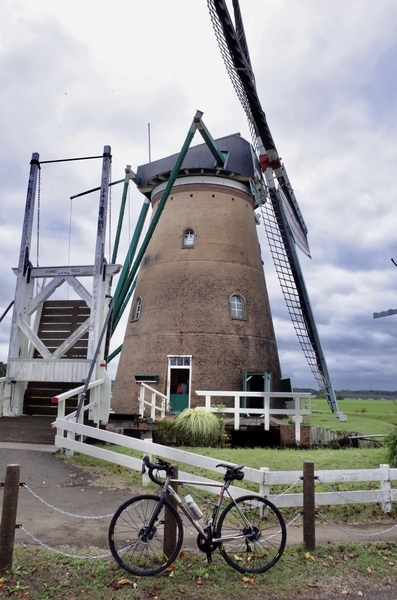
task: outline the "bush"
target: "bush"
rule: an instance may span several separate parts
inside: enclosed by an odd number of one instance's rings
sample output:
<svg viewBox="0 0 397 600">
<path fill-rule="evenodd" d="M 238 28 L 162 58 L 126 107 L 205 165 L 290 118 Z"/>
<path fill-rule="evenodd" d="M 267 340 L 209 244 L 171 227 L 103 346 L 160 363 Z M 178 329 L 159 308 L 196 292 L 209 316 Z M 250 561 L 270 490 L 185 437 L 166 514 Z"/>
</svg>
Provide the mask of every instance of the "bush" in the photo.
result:
<svg viewBox="0 0 397 600">
<path fill-rule="evenodd" d="M 213 413 L 207 411 L 203 408 L 186 409 L 176 417 L 173 427 L 176 433 L 177 445 L 184 445 L 202 447 L 224 447 L 227 443 L 227 436 L 223 421 L 220 417 Z"/>
<path fill-rule="evenodd" d="M 391 467 L 397 467 L 397 431 L 395 431 L 395 432 L 389 435 L 385 438 L 385 442 L 386 446 L 388 449 L 388 462 Z"/>
<path fill-rule="evenodd" d="M 174 420 L 164 419 L 159 422 L 158 429 L 155 431 L 153 431 L 153 438 L 154 442 L 165 445 L 172 446 L 176 445 L 176 434 L 174 426 Z"/>
</svg>

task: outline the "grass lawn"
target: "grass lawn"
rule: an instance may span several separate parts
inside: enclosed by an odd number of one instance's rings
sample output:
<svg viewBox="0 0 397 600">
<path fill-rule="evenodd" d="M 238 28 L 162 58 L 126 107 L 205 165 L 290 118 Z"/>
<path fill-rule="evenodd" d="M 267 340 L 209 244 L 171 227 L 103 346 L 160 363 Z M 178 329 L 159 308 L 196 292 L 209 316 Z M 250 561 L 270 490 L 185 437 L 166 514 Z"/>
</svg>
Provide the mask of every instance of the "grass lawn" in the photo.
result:
<svg viewBox="0 0 397 600">
<path fill-rule="evenodd" d="M 288 548 L 275 567 L 263 574 L 245 575 L 234 570 L 225 563 L 218 552 L 214 552 L 212 564 L 206 564 L 201 553 L 183 552 L 173 566 L 166 571 L 156 576 L 138 578 L 122 570 L 112 559 L 86 560 L 68 558 L 51 553 L 44 549 L 19 546 L 15 548 L 13 568 L 0 577 L 0 596 L 30 600 L 74 600 L 81 597 L 87 600 L 109 599 L 114 600 L 174 600 L 179 599 L 210 600 L 271 600 L 289 600 L 297 596 L 302 600 L 341 598 L 346 596 L 378 598 L 380 589 L 391 593 L 381 598 L 392 598 L 397 581 L 396 543 L 379 542 L 371 544 L 353 544 L 345 546 L 323 546 L 309 553 L 302 547 Z M 94 550 L 87 548 L 88 555 Z"/>
<path fill-rule="evenodd" d="M 340 411 L 347 414 L 347 422 L 340 422 L 330 410 L 325 399 L 317 398 L 312 399 L 312 407 L 313 413 L 304 418 L 304 424 L 308 424 L 338 431 L 344 431 L 352 433 L 359 433 L 364 435 L 383 434 L 393 433 L 396 429 L 397 425 L 397 402 L 393 400 L 372 400 L 354 399 L 338 400 L 338 407 Z"/>
</svg>

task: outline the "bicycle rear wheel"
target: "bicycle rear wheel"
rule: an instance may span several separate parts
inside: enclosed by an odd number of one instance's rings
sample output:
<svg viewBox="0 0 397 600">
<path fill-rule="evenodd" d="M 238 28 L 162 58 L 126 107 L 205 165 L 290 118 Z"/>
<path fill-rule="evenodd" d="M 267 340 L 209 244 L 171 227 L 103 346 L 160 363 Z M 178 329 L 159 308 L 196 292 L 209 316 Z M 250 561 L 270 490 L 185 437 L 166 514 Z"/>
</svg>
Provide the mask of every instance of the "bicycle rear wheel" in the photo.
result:
<svg viewBox="0 0 397 600">
<path fill-rule="evenodd" d="M 280 558 L 284 550 L 286 541 L 286 529 L 284 520 L 278 509 L 270 502 L 264 498 L 253 495 L 248 495 L 239 498 L 227 505 L 220 516 L 216 532 L 216 538 L 224 538 L 219 549 L 226 562 L 240 572 L 257 573 L 263 572 L 271 568 Z"/>
<path fill-rule="evenodd" d="M 140 495 L 129 500 L 119 507 L 111 520 L 108 537 L 111 553 L 119 565 L 129 572 L 140 576 L 153 575 L 166 569 L 177 557 L 181 548 L 183 540 L 183 527 L 181 519 L 175 508 L 166 500 L 152 527 L 149 530 L 148 525 L 160 499 L 157 495 Z M 175 543 L 170 542 L 170 536 L 165 531 L 165 522 L 166 516 L 171 529 L 173 520 L 176 528 L 176 538 Z"/>
</svg>

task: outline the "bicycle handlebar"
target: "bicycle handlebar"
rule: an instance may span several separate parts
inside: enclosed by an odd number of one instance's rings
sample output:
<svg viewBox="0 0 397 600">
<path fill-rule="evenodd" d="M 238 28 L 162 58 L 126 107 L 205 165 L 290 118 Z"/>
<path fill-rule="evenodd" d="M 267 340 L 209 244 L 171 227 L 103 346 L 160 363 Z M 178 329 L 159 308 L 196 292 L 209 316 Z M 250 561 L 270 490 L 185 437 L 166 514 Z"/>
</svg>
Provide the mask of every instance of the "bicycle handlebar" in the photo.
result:
<svg viewBox="0 0 397 600">
<path fill-rule="evenodd" d="M 156 477 L 153 472 L 156 471 L 165 471 L 167 475 L 173 475 L 173 468 L 170 463 L 157 457 L 157 463 L 152 463 L 150 460 L 148 455 L 145 455 L 143 459 L 142 470 L 142 476 L 146 471 L 146 467 L 148 470 L 148 475 L 151 481 L 161 486 L 165 483 Z M 242 480 L 244 476 L 243 470 L 245 465 L 232 466 L 228 464 L 221 463 L 216 466 L 227 469 L 224 476 L 224 481 Z"/>
<path fill-rule="evenodd" d="M 153 471 L 161 471 L 161 470 L 165 471 L 168 475 L 172 475 L 173 469 L 170 463 L 158 458 L 158 463 L 152 463 L 149 458 L 146 454 L 143 459 L 142 472 L 142 476 L 146 471 L 146 467 L 148 470 L 148 475 L 151 480 L 158 485 L 162 486 L 165 482 L 155 477 L 157 476 L 153 475 Z"/>
</svg>

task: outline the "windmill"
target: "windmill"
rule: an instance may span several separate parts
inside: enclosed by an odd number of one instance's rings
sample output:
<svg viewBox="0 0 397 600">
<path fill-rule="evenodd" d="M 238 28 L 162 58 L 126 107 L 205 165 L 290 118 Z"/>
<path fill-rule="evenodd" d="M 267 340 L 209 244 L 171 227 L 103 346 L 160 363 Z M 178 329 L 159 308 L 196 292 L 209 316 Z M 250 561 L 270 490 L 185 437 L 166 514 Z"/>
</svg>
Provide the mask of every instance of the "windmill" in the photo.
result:
<svg viewBox="0 0 397 600">
<path fill-rule="evenodd" d="M 228 73 L 236 93 L 246 113 L 254 147 L 258 155 L 267 190 L 267 201 L 260 206 L 272 256 L 285 301 L 300 344 L 314 377 L 325 395 L 332 411 L 338 413 L 338 406 L 322 349 L 296 250 L 296 245 L 310 258 L 310 252 L 307 237 L 307 229 L 284 165 L 281 161 L 258 96 L 240 9 L 238 0 L 232 0 L 234 15 L 234 24 L 225 0 L 206 0 L 218 44 Z"/>
</svg>

